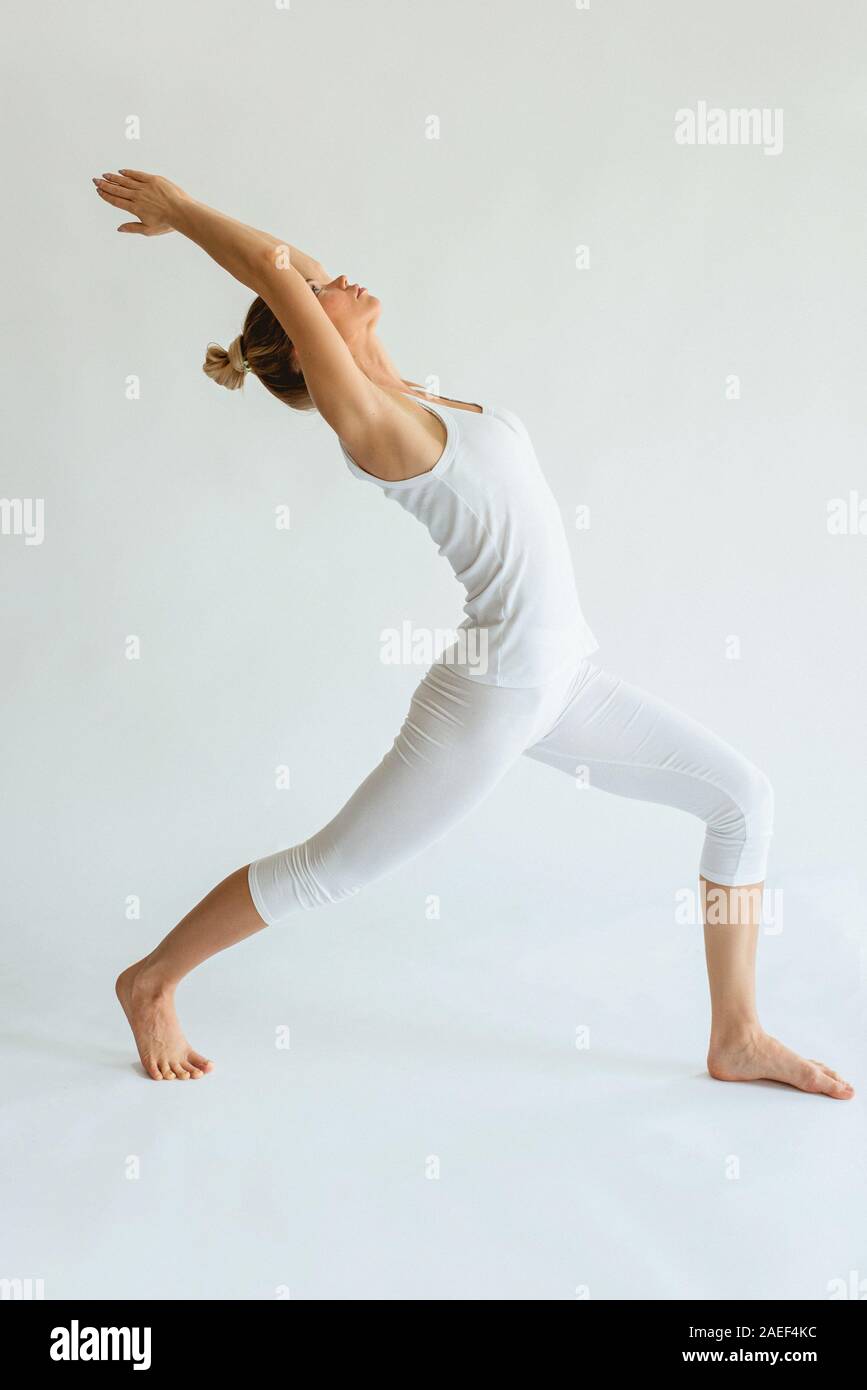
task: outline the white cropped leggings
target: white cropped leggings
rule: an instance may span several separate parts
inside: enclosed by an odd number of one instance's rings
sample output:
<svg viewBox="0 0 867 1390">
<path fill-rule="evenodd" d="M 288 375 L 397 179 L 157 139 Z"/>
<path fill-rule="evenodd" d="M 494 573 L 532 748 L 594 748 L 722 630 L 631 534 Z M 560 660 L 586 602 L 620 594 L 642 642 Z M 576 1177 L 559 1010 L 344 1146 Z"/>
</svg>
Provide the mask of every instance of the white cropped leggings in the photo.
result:
<svg viewBox="0 0 867 1390">
<path fill-rule="evenodd" d="M 343 900 L 394 869 L 443 836 L 486 797 L 523 753 L 595 788 L 626 797 L 678 807 L 698 817 L 707 827 L 699 873 L 714 883 L 732 886 L 763 881 L 772 828 L 773 794 L 766 776 L 718 736 L 662 701 L 585 660 L 566 676 L 541 688 L 507 688 L 481 684 L 437 662 L 421 680 L 394 745 L 336 815 L 309 840 L 250 864 L 248 882 L 255 906 L 266 924 L 281 923 L 297 911 Z"/>
</svg>

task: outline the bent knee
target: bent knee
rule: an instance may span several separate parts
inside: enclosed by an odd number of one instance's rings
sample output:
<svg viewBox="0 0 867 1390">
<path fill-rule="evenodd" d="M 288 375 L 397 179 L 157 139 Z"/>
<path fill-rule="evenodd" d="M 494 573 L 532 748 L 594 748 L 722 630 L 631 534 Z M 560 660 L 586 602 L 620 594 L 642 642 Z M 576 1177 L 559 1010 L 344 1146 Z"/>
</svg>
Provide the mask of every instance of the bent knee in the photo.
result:
<svg viewBox="0 0 867 1390">
<path fill-rule="evenodd" d="M 744 808 L 750 832 L 754 834 L 770 834 L 773 828 L 774 812 L 774 790 L 769 778 L 762 770 L 750 764 L 747 782 L 747 791 Z"/>
<path fill-rule="evenodd" d="M 720 832 L 738 836 L 749 835 L 751 831 L 768 832 L 772 826 L 774 810 L 774 795 L 771 782 L 764 772 L 745 758 L 738 758 L 737 763 L 729 767 L 727 775 L 718 789 L 716 804 L 708 822 Z"/>
<path fill-rule="evenodd" d="M 707 818 L 707 832 L 701 868 L 702 876 L 711 881 L 726 885 L 758 883 L 764 879 L 771 838 L 773 833 L 774 795 L 771 782 L 765 773 L 746 760 L 739 760 L 736 771 L 730 777 L 713 814 Z"/>
</svg>

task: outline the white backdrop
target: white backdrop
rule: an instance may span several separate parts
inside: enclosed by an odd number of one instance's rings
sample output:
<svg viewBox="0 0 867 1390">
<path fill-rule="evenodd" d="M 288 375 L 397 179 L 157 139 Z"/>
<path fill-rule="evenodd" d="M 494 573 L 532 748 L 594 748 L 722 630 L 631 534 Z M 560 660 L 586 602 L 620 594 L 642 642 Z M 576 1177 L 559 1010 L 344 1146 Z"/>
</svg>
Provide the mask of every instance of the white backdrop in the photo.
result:
<svg viewBox="0 0 867 1390">
<path fill-rule="evenodd" d="M 702 1076 L 706 1013 L 699 929 L 675 918 L 675 893 L 693 886 L 702 827 L 674 811 L 582 793 L 544 767 L 518 767 L 461 831 L 352 903 L 264 935 L 205 966 L 179 996 L 190 1037 L 220 1068 L 195 1088 L 144 1086 L 111 982 L 231 868 L 308 835 L 329 818 L 391 743 L 420 671 L 380 664 L 382 629 L 459 622 L 460 590 L 418 526 L 348 475 L 324 423 L 287 412 L 251 380 L 243 394 L 218 391 L 199 370 L 207 341 L 237 334 L 250 296 L 184 240 L 119 237 L 89 178 L 121 165 L 162 172 L 211 204 L 300 245 L 382 298 L 381 335 L 406 378 L 439 377 L 444 394 L 508 405 L 525 419 L 567 521 L 584 610 L 601 643 L 597 660 L 679 705 L 740 747 L 775 783 L 778 819 L 769 880 L 778 920 L 761 945 L 765 1025 L 864 1085 L 864 589 L 867 534 L 828 532 L 829 502 L 864 497 L 864 7 L 855 0 L 663 0 L 444 1 L 431 8 L 384 0 L 101 3 L 13 14 L 2 64 L 7 107 L 2 497 L 44 500 L 44 539 L 29 545 L 7 507 L 1 536 L 6 794 L 2 806 L 11 1212 L 0 1240 L 0 1276 L 44 1278 L 46 1296 L 387 1297 L 826 1297 L 833 1280 L 867 1268 L 863 1227 L 852 1226 L 865 1150 L 861 1100 L 838 1106 L 767 1087 L 718 1087 Z M 698 104 L 783 111 L 783 146 L 677 144 L 675 112 Z M 798 1234 L 795 1214 L 819 1201 L 823 1219 Z"/>
</svg>

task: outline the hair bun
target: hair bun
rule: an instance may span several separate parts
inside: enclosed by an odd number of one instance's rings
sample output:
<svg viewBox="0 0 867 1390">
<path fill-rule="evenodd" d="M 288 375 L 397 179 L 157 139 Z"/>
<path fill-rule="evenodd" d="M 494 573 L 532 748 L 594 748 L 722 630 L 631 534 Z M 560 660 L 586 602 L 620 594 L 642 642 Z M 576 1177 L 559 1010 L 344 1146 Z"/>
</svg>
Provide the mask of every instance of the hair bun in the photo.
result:
<svg viewBox="0 0 867 1390">
<path fill-rule="evenodd" d="M 247 370 L 242 345 L 242 335 L 238 335 L 230 345 L 228 350 L 223 349 L 218 343 L 209 343 L 203 365 L 203 372 L 218 384 L 232 390 L 238 389 L 243 387 Z"/>
</svg>

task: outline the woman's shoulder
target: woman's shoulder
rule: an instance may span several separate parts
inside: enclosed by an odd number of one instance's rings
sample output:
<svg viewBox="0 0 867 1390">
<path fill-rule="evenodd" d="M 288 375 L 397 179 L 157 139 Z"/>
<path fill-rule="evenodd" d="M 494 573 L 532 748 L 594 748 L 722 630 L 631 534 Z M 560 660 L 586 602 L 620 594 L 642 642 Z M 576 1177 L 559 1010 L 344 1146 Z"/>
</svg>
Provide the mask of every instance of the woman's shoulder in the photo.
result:
<svg viewBox="0 0 867 1390">
<path fill-rule="evenodd" d="M 529 433 L 525 424 L 518 414 L 512 410 L 497 404 L 489 404 L 486 408 L 487 413 L 501 420 L 523 439 L 529 440 Z"/>
</svg>

